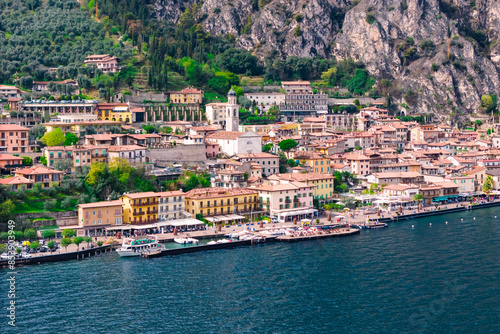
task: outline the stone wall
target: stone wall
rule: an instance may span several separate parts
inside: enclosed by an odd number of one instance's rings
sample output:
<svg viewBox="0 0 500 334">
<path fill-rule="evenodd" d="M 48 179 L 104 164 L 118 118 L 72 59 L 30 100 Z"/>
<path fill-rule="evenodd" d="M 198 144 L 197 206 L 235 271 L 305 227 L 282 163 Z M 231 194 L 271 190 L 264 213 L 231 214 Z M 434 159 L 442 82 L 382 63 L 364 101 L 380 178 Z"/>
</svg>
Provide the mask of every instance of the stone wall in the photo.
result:
<svg viewBox="0 0 500 334">
<path fill-rule="evenodd" d="M 202 163 L 207 161 L 205 147 L 204 143 L 197 145 L 177 145 L 171 148 L 151 149 L 147 151 L 147 156 L 149 157 L 149 161 L 153 163 L 158 160 L 169 163 L 178 163 L 182 164 L 186 163 L 188 164 L 196 162 Z"/>
<path fill-rule="evenodd" d="M 74 210 L 75 211 L 71 211 L 49 212 L 44 212 L 26 213 L 16 214 L 14 220 L 20 220 L 32 218 L 33 219 L 44 217 L 50 217 L 58 219 L 59 218 L 63 218 L 74 217 L 78 215 L 78 211 Z"/>
</svg>

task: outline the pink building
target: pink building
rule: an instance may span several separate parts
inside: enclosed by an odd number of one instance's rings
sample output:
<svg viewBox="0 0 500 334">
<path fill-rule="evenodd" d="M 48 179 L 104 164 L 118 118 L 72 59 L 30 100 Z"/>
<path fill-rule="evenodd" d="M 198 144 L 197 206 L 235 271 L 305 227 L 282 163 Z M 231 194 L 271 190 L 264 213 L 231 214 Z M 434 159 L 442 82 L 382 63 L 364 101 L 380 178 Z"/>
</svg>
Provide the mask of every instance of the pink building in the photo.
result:
<svg viewBox="0 0 500 334">
<path fill-rule="evenodd" d="M 0 124 L 0 152 L 5 153 L 23 153 L 32 152 L 32 149 L 29 144 L 28 133 L 29 129 L 28 128 L 13 124 Z"/>
<path fill-rule="evenodd" d="M 206 152 L 206 156 L 210 158 L 211 157 L 215 158 L 219 153 L 220 155 L 220 146 L 218 143 L 206 140 L 205 142 Z"/>
<path fill-rule="evenodd" d="M 259 196 L 259 207 L 269 212 L 271 218 L 275 218 L 281 221 L 289 221 L 305 219 L 312 219 L 317 211 L 313 207 L 313 186 L 301 182 L 281 180 L 277 180 L 267 184 L 263 184 L 250 188 L 258 190 Z"/>
</svg>

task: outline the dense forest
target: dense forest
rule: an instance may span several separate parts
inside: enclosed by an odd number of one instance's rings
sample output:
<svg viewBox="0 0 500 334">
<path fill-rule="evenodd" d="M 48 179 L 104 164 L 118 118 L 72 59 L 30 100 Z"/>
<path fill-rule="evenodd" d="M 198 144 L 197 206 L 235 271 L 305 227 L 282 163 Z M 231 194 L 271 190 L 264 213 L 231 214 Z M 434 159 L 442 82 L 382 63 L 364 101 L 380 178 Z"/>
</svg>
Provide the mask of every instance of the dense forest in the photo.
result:
<svg viewBox="0 0 500 334">
<path fill-rule="evenodd" d="M 111 36 L 105 29 L 104 24 L 94 21 L 87 12 L 80 9 L 79 3 L 75 0 L 0 0 L 0 65 L 0 82 L 11 83 L 26 78 L 22 82 L 25 88 L 29 88 L 29 77 L 36 80 L 76 79 L 78 75 L 91 75 L 81 66 L 86 56 L 90 54 L 111 54 L 123 59 L 130 58 L 131 52 L 115 36 Z M 57 71 L 50 72 L 46 70 L 51 67 L 60 67 Z"/>
</svg>

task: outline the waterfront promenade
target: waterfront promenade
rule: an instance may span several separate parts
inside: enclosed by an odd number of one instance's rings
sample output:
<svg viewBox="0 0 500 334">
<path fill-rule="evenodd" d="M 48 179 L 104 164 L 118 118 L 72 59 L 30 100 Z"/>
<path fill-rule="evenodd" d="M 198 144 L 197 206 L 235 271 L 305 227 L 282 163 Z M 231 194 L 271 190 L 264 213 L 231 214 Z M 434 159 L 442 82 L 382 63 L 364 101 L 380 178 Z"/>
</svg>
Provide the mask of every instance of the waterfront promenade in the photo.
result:
<svg viewBox="0 0 500 334">
<path fill-rule="evenodd" d="M 379 217 L 376 212 L 367 213 L 368 206 L 347 212 L 331 212 L 331 221 L 327 220 L 327 213 L 317 218 L 313 219 L 312 226 L 316 225 L 316 219 L 319 219 L 320 225 L 328 226 L 337 224 L 336 217 L 340 216 L 345 217 L 340 221 L 346 224 L 363 225 L 366 221 L 367 217 L 371 220 L 380 220 L 392 222 L 402 222 L 407 219 L 412 219 L 431 214 L 445 214 L 451 212 L 447 210 L 466 210 L 468 206 L 474 209 L 478 209 L 490 206 L 500 205 L 500 199 L 496 199 L 482 204 L 476 204 L 471 206 L 470 202 L 449 203 L 444 205 L 423 207 L 421 210 L 402 210 L 399 218 L 394 210 L 391 212 L 383 211 Z M 246 224 L 222 226 L 221 231 L 216 228 L 209 226 L 206 230 L 185 232 L 179 232 L 176 236 L 172 233 L 161 233 L 156 235 L 160 241 L 171 241 L 176 237 L 211 238 L 217 238 L 229 233 L 236 233 L 248 229 L 258 231 L 268 228 L 299 227 L 299 223 L 295 225 L 291 222 L 277 223 L 265 223 L 261 229 L 260 224 L 255 222 Z M 121 244 L 122 240 L 115 237 L 97 237 L 97 241 L 102 241 L 106 244 Z M 73 244 L 66 249 L 62 248 L 52 254 L 60 254 L 77 251 L 77 246 Z M 50 253 L 38 253 L 31 256 L 43 256 L 50 255 Z M 80 250 L 88 248 L 85 242 L 80 245 Z M 95 244 L 95 237 L 93 242 Z"/>
</svg>

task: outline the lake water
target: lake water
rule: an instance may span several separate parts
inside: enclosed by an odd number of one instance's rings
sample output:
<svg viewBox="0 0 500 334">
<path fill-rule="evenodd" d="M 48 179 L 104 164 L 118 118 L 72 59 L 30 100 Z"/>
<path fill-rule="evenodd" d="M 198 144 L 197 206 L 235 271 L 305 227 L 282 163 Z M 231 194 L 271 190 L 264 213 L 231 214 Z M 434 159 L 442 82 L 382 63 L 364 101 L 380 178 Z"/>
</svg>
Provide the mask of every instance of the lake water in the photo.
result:
<svg viewBox="0 0 500 334">
<path fill-rule="evenodd" d="M 357 236 L 292 243 L 276 243 L 151 259 L 134 258 L 124 259 L 113 253 L 90 259 L 19 268 L 17 275 L 17 326 L 15 331 L 9 328 L 3 314 L 0 332 L 77 333 L 404 333 L 500 333 L 500 217 L 500 209 L 492 208 L 389 224 L 389 228 L 363 231 Z M 7 282 L 2 278 L 1 287 L 4 315 L 7 302 Z M 5 278 L 6 270 L 0 272 Z"/>
</svg>

